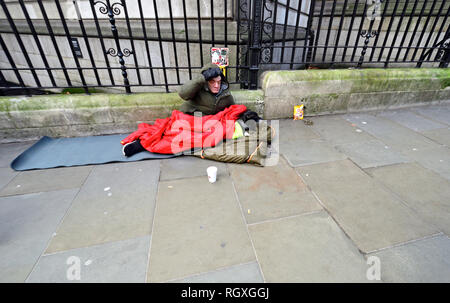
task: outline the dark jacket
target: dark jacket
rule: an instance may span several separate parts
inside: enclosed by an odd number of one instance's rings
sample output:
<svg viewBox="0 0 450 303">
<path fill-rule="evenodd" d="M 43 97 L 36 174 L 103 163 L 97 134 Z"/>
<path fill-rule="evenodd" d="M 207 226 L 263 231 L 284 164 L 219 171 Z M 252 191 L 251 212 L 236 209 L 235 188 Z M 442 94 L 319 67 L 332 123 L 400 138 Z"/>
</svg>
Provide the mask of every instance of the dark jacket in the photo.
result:
<svg viewBox="0 0 450 303">
<path fill-rule="evenodd" d="M 179 96 L 186 101 L 180 106 L 180 111 L 187 114 L 194 114 L 195 111 L 199 111 L 206 115 L 213 115 L 223 110 L 231 105 L 235 104 L 234 99 L 229 90 L 229 85 L 222 73 L 221 76 L 222 79 L 221 84 L 221 88 L 218 94 L 214 94 L 210 92 L 207 81 L 204 78 L 201 72 L 209 68 L 216 67 L 218 66 L 212 63 L 203 67 L 199 75 L 184 84 L 178 92 Z"/>
</svg>

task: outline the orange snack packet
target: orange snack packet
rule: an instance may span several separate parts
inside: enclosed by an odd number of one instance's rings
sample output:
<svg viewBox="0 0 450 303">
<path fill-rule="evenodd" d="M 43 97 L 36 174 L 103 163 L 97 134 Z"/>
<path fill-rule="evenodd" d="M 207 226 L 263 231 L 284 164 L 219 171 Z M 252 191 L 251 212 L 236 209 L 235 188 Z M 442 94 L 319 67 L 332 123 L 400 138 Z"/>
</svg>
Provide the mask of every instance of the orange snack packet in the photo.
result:
<svg viewBox="0 0 450 303">
<path fill-rule="evenodd" d="M 294 107 L 294 120 L 302 120 L 304 116 L 304 106 L 302 103 L 301 105 L 295 106 Z"/>
</svg>

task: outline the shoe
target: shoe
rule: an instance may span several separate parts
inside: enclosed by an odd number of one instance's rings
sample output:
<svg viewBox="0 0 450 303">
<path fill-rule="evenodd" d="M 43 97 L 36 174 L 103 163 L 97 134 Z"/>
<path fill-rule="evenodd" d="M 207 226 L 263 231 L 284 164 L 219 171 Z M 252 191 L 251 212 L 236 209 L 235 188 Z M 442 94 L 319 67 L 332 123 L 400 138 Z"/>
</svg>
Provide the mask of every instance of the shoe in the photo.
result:
<svg viewBox="0 0 450 303">
<path fill-rule="evenodd" d="M 129 143 L 128 143 L 124 145 L 123 144 L 122 152 L 124 156 L 127 156 L 125 150 L 125 148 L 134 142 L 136 141 L 134 141 Z"/>
<path fill-rule="evenodd" d="M 128 143 L 123 146 L 122 151 L 124 156 L 129 157 L 135 154 L 144 150 L 144 149 L 140 143 L 140 141 L 139 140 L 135 140 L 135 141 Z"/>
</svg>

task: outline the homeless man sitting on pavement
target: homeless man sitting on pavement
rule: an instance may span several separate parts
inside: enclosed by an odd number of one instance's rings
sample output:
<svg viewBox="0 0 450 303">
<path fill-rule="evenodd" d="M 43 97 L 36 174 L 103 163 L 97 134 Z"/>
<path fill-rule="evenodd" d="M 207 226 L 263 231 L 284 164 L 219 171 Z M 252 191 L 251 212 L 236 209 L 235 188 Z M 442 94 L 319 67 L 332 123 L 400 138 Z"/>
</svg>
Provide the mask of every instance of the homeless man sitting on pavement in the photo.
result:
<svg viewBox="0 0 450 303">
<path fill-rule="evenodd" d="M 186 101 L 180 106 L 180 111 L 186 114 L 193 115 L 200 113 L 204 115 L 214 115 L 235 104 L 234 99 L 229 90 L 229 85 L 226 79 L 217 65 L 211 63 L 202 68 L 199 75 L 186 83 L 181 87 L 178 93 L 181 98 Z M 146 149 L 141 144 L 139 139 L 123 145 L 123 153 L 127 158 Z M 247 110 L 240 116 L 239 123 L 246 128 L 245 122 L 251 119 L 257 121 L 261 118 L 255 112 Z"/>
</svg>

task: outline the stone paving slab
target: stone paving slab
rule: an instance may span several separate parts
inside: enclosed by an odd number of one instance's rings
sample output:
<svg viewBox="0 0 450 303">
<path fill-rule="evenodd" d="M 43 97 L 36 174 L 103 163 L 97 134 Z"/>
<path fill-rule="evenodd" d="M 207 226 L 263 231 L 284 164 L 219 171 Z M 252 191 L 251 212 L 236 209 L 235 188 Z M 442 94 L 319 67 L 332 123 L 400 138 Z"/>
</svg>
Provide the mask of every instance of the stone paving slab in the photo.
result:
<svg viewBox="0 0 450 303">
<path fill-rule="evenodd" d="M 144 161 L 103 165 L 94 167 L 91 174 L 88 178 L 75 199 L 70 210 L 59 227 L 46 252 L 50 253 L 89 246 L 97 244 L 134 238 L 151 234 L 160 162 L 156 160 Z"/>
<path fill-rule="evenodd" d="M 148 272 L 147 282 L 161 282 L 173 280 L 238 264 L 254 261 L 255 257 L 242 213 L 240 209 L 230 177 L 224 176 L 211 185 L 205 177 L 197 177 L 193 178 L 160 182 L 158 193 Z"/>
<path fill-rule="evenodd" d="M 246 165 L 232 164 L 228 165 L 240 202 L 242 206 L 247 223 L 253 223 L 266 220 L 295 215 L 308 212 L 317 211 L 323 209 L 293 168 L 289 167 L 285 160 L 280 158 L 277 166 L 263 167 L 265 168 Z"/>
<path fill-rule="evenodd" d="M 39 257 L 45 250 L 53 234 L 73 200 L 78 190 L 76 189 L 64 190 L 6 197 L 0 197 L 0 273 L 0 282 L 24 282 Z"/>
<path fill-rule="evenodd" d="M 168 180 L 201 176 L 207 176 L 206 169 L 210 166 L 216 166 L 218 169 L 218 178 L 224 175 L 228 174 L 225 163 L 209 160 L 199 158 L 192 156 L 180 156 L 180 157 L 162 160 L 161 161 L 161 172 L 160 179 L 161 181 Z"/>
<path fill-rule="evenodd" d="M 362 253 L 380 256 L 382 279 L 386 281 L 448 282 L 449 273 L 448 202 L 450 123 L 450 106 L 433 106 L 396 110 L 396 114 L 387 111 L 334 116 L 312 117 L 313 125 L 290 119 L 281 120 L 273 150 L 282 154 L 277 165 L 264 168 L 207 161 L 188 156 L 161 161 L 149 161 L 21 172 L 15 172 L 9 166 L 12 160 L 35 142 L 0 144 L 0 229 L 0 282 L 23 282 L 29 276 L 28 282 L 67 281 L 67 258 L 74 255 L 80 257 L 82 282 L 165 282 L 269 282 L 300 281 L 367 282 L 366 272 L 369 267 Z M 252 195 L 251 183 L 271 178 L 270 185 L 293 173 L 298 173 L 288 180 L 293 186 L 280 194 L 279 186 L 264 186 Z M 219 167 L 219 181 L 209 185 L 205 172 L 208 162 Z M 321 205 L 316 210 L 308 211 L 299 206 L 312 196 L 315 205 L 320 198 Z M 271 197 L 284 206 L 278 210 L 261 201 Z M 260 217 L 256 217 L 258 210 L 263 210 Z"/>
<path fill-rule="evenodd" d="M 10 181 L 8 185 L 3 188 L 0 192 L 0 196 L 4 196 L 26 194 L 30 193 L 51 191 L 65 189 L 76 188 L 80 188 L 92 170 L 92 166 L 81 166 L 79 167 L 69 167 L 59 168 L 40 170 L 24 171 L 17 174 L 14 179 Z"/>
<path fill-rule="evenodd" d="M 147 264 L 150 241 L 150 236 L 139 237 L 139 238 L 109 243 L 47 255 L 41 257 L 26 282 L 35 283 L 67 283 L 71 282 L 92 283 L 141 283 L 145 282 Z"/>
<path fill-rule="evenodd" d="M 298 166 L 337 160 L 344 159 L 347 157 L 332 147 L 332 144 L 321 138 L 317 130 L 316 130 L 311 126 L 306 124 L 301 120 L 283 119 L 279 121 L 279 132 L 278 142 L 279 146 L 274 148 L 281 154 L 284 155 L 290 166 Z M 317 119 L 319 118 L 312 118 L 309 120 Z"/>
<path fill-rule="evenodd" d="M 427 118 L 417 114 L 415 112 L 405 109 L 401 109 L 403 110 L 386 111 L 379 114 L 380 117 L 386 118 L 410 129 L 417 132 L 426 131 L 446 127 L 446 125 L 438 122 L 433 121 Z M 415 109 L 419 112 L 421 110 Z"/>
<path fill-rule="evenodd" d="M 367 282 L 366 273 L 368 267 L 364 258 L 359 252 L 350 239 L 349 240 L 332 219 L 324 211 L 319 213 L 304 215 L 251 225 L 249 227 L 250 234 L 253 240 L 257 256 L 261 266 L 266 282 L 288 283 L 299 282 Z"/>
<path fill-rule="evenodd" d="M 444 235 L 438 236 L 417 241 L 371 254 L 371 256 L 377 256 L 380 260 L 381 281 L 393 283 L 450 283 L 450 238 Z"/>
<path fill-rule="evenodd" d="M 445 124 L 450 127 L 450 119 L 449 121 L 450 114 L 450 106 L 448 105 L 442 105 L 440 106 L 436 106 L 411 108 L 411 112 L 412 111 L 431 120 L 441 123 Z"/>
<path fill-rule="evenodd" d="M 187 277 L 183 279 L 176 280 L 170 282 L 177 283 L 262 283 L 264 282 L 259 266 L 257 262 L 251 262 L 249 263 L 236 265 L 222 269 L 217 270 L 193 276 Z"/>
<path fill-rule="evenodd" d="M 32 141 L 28 142 L 14 143 L 0 144 L 0 167 L 10 167 L 10 163 L 18 156 L 27 149 L 32 146 L 35 142 L 36 141 Z"/>
<path fill-rule="evenodd" d="M 450 128 L 443 128 L 439 129 L 435 129 L 421 132 L 421 134 L 430 139 L 445 146 L 450 147 Z"/>
<path fill-rule="evenodd" d="M 437 174 L 423 167 L 416 163 L 407 163 L 403 164 L 393 165 L 376 168 L 368 169 L 368 173 L 395 193 L 407 204 L 417 212 L 419 216 L 432 225 L 436 226 L 440 230 L 450 236 L 450 182 Z"/>
<path fill-rule="evenodd" d="M 284 155 L 290 166 L 294 167 L 313 164 L 338 160 L 346 159 L 348 157 L 334 148 L 330 143 L 325 141 L 321 139 L 314 139 L 310 140 L 306 140 L 286 142 L 287 143 L 280 142 L 279 150 L 280 154 Z"/>
<path fill-rule="evenodd" d="M 280 142 L 290 142 L 294 140 L 320 139 L 319 134 L 314 131 L 311 126 L 306 125 L 303 121 L 299 120 L 287 119 L 280 119 L 279 122 L 279 129 L 278 133 Z"/>
<path fill-rule="evenodd" d="M 369 141 L 374 139 L 374 137 L 355 126 L 352 126 L 352 124 L 341 117 L 344 117 L 340 115 L 338 116 L 326 116 L 311 118 L 314 123 L 311 127 L 315 131 L 320 134 L 321 137 L 330 142 L 334 145 L 354 143 L 361 142 Z"/>
<path fill-rule="evenodd" d="M 425 222 L 414 212 L 381 186 L 349 160 L 342 160 L 333 162 L 302 167 L 297 169 L 305 181 L 317 195 L 323 204 L 341 227 L 357 245 L 359 249 L 365 253 L 397 244 L 435 234 L 439 231 Z"/>
<path fill-rule="evenodd" d="M 348 156 L 355 163 L 362 168 L 374 167 L 399 163 L 409 162 L 410 160 L 405 156 L 400 153 L 393 150 L 378 139 L 374 140 L 344 144 L 335 146 L 335 148 Z"/>
<path fill-rule="evenodd" d="M 410 159 L 416 161 L 421 165 L 439 174 L 446 179 L 450 180 L 450 148 L 443 146 L 432 148 L 426 148 L 420 149 L 416 148 L 415 150 L 403 151 L 402 153 Z"/>
<path fill-rule="evenodd" d="M 386 145 L 399 151 L 404 151 L 416 149 L 421 149 L 434 147 L 438 147 L 440 145 L 433 141 L 410 129 L 387 119 L 373 114 L 359 113 L 357 114 L 353 114 L 345 115 L 344 117 L 365 131 L 369 133 L 386 144 Z"/>
<path fill-rule="evenodd" d="M 0 192 L 18 173 L 14 171 L 9 168 L 0 167 Z"/>
</svg>

